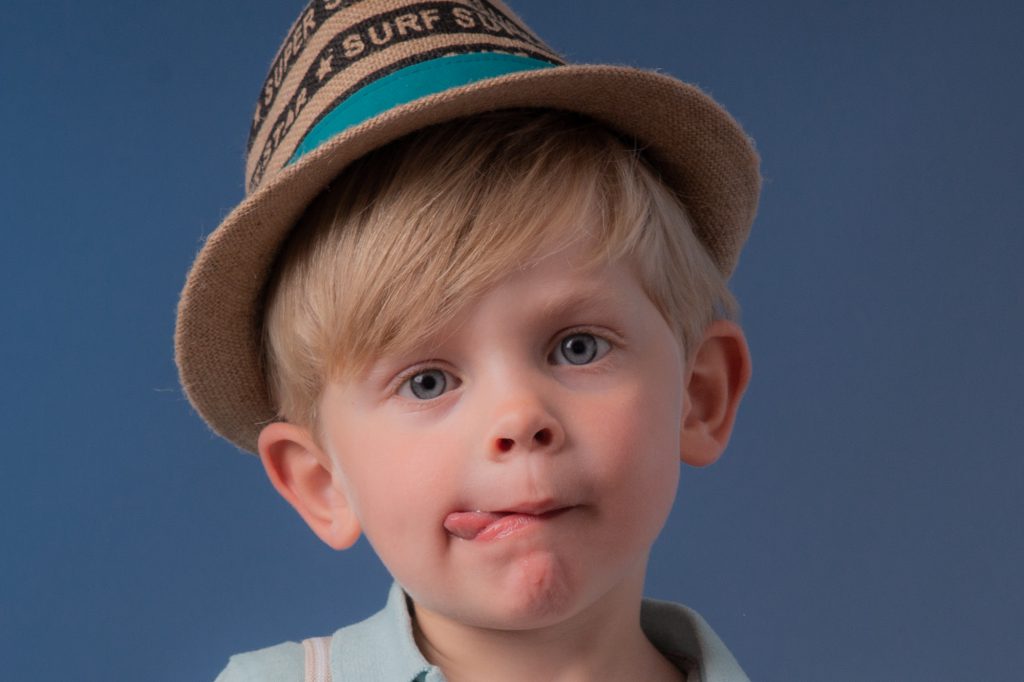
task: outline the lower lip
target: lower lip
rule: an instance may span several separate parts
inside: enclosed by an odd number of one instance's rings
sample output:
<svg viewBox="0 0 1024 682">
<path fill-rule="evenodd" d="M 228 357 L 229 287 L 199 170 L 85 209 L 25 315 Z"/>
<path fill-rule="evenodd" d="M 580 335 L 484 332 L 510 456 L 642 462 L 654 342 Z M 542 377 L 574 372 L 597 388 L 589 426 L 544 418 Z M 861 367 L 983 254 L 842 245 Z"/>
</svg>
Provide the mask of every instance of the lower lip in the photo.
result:
<svg viewBox="0 0 1024 682">
<path fill-rule="evenodd" d="M 506 515 L 490 524 L 474 537 L 474 541 L 490 541 L 502 539 L 512 536 L 539 524 L 553 519 L 567 511 L 570 508 L 562 508 L 538 515 L 514 513 Z"/>
</svg>

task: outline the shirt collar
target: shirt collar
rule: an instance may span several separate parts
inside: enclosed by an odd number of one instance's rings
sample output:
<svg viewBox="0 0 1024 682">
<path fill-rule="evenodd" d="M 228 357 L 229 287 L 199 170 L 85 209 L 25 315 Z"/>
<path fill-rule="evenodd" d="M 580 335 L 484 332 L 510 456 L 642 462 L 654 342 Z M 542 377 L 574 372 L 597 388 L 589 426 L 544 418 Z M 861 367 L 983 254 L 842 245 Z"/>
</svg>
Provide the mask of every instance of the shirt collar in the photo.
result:
<svg viewBox="0 0 1024 682">
<path fill-rule="evenodd" d="M 695 671 L 688 677 L 688 682 L 749 682 L 748 678 L 723 642 L 699 614 L 683 605 L 645 598 L 641 608 L 641 626 L 649 640 L 666 656 L 674 660 L 685 659 L 695 663 Z"/>
<path fill-rule="evenodd" d="M 443 672 L 424 658 L 416 644 L 406 595 L 397 583 L 392 583 L 384 609 L 365 620 L 337 631 L 333 636 L 331 644 L 331 678 L 338 680 L 382 680 L 408 682 L 444 682 Z M 668 602 L 645 599 L 641 611 L 641 625 L 646 635 L 661 652 L 673 660 L 687 659 L 696 663 L 696 675 L 690 678 L 702 682 L 750 682 L 739 665 L 721 640 L 698 614 L 685 606 Z"/>
<path fill-rule="evenodd" d="M 331 644 L 331 664 L 332 680 L 386 680 L 398 682 L 443 682 L 444 678 L 439 668 L 430 664 L 421 654 L 415 641 L 405 593 L 397 583 L 392 583 L 385 608 L 368 619 L 341 629 L 334 634 Z"/>
</svg>

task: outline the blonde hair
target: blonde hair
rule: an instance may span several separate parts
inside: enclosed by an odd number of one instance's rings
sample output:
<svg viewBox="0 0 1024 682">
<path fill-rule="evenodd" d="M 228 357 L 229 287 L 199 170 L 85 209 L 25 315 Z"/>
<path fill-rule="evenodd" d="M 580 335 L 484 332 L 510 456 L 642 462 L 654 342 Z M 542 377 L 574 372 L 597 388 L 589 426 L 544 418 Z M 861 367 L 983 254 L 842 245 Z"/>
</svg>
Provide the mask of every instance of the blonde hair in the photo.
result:
<svg viewBox="0 0 1024 682">
<path fill-rule="evenodd" d="M 693 351 L 707 325 L 716 317 L 734 317 L 738 308 L 724 278 L 695 235 L 685 208 L 635 149 L 592 120 L 564 112 L 515 109 L 445 123 L 413 134 L 372 152 L 348 167 L 306 211 L 281 253 L 266 292 L 263 334 L 266 380 L 280 418 L 308 426 L 317 425 L 316 404 L 326 382 L 358 373 L 381 355 L 403 351 L 442 328 L 466 304 L 504 276 L 584 236 L 592 247 L 592 265 L 631 256 L 643 288 L 688 353 Z"/>
</svg>

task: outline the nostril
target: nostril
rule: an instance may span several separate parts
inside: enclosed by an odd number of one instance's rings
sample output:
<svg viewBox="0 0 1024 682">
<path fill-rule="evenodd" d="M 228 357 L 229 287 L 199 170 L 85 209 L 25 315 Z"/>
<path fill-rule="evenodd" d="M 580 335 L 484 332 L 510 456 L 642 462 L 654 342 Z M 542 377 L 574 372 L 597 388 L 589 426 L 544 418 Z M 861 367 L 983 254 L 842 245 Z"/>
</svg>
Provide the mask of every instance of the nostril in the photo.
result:
<svg viewBox="0 0 1024 682">
<path fill-rule="evenodd" d="M 512 449 L 513 444 L 513 440 L 508 438 L 499 438 L 497 445 L 499 450 L 503 452 L 507 452 Z"/>
<path fill-rule="evenodd" d="M 538 444 L 546 446 L 550 444 L 552 440 L 552 434 L 549 428 L 544 428 L 539 431 L 535 434 L 534 439 Z"/>
</svg>

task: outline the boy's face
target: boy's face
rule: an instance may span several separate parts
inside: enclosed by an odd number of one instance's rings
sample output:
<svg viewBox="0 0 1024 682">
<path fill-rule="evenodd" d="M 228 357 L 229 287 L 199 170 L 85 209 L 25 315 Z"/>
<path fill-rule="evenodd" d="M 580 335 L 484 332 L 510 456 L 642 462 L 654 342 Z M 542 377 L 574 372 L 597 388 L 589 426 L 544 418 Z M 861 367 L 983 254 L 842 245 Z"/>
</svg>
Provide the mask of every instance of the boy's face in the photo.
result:
<svg viewBox="0 0 1024 682">
<path fill-rule="evenodd" d="M 639 602 L 648 553 L 669 512 L 678 483 L 684 376 L 683 356 L 675 337 L 626 263 L 618 262 L 586 271 L 579 268 L 584 251 L 578 245 L 545 257 L 536 267 L 511 274 L 467 306 L 441 336 L 423 341 L 418 350 L 403 356 L 381 358 L 357 379 L 328 385 L 319 404 L 324 449 L 331 459 L 336 482 L 382 561 L 415 602 L 418 616 L 498 629 L 526 629 L 554 624 L 602 604 Z"/>
</svg>

